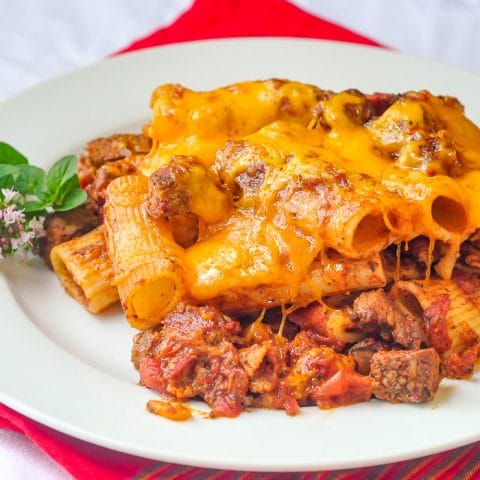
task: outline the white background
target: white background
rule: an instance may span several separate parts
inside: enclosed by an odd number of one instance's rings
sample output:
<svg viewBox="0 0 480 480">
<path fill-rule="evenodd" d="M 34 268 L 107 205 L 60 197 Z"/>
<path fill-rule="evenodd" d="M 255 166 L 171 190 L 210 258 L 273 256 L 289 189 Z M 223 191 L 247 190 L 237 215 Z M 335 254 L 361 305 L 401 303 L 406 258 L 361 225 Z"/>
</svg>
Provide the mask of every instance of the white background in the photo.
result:
<svg viewBox="0 0 480 480">
<path fill-rule="evenodd" d="M 158 28 L 169 24 L 190 6 L 190 0 L 0 0 L 0 100 L 54 75 L 97 61 Z M 480 73 L 480 0 L 294 0 L 296 4 L 327 19 L 342 24 L 383 44 L 402 51 L 434 59 Z M 24 437 L 13 432 L 0 430 L 0 479 L 65 479 L 70 477 Z M 219 0 L 211 0 L 213 9 Z"/>
</svg>

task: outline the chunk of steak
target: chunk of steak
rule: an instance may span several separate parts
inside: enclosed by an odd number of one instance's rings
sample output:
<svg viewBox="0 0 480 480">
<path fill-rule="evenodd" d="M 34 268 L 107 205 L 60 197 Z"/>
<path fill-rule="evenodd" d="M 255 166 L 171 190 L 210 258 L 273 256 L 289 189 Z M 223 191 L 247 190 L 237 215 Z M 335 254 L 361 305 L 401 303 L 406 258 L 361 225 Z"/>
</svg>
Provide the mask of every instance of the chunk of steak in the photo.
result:
<svg viewBox="0 0 480 480">
<path fill-rule="evenodd" d="M 106 194 L 106 190 L 109 184 L 116 178 L 126 175 L 136 173 L 136 169 L 137 159 L 133 157 L 128 157 L 128 158 L 112 161 L 103 165 L 97 170 L 92 180 L 85 189 L 91 198 L 95 200 L 101 207 L 105 202 Z"/>
<path fill-rule="evenodd" d="M 166 315 L 163 327 L 151 329 L 140 333 L 135 337 L 132 353 L 132 361 L 139 370 L 142 384 L 166 395 L 172 396 L 178 399 L 186 399 L 200 396 L 209 404 L 215 416 L 238 416 L 249 402 L 246 395 L 249 383 L 249 378 L 242 364 L 241 357 L 233 342 L 240 341 L 241 325 L 212 307 L 197 307 L 180 304 L 177 309 Z"/>
<path fill-rule="evenodd" d="M 392 298 L 381 289 L 373 291 L 363 292 L 354 302 L 353 307 L 353 311 L 361 329 L 368 334 L 378 335 L 383 340 L 393 340 L 408 349 L 418 349 L 424 337 L 424 333 L 421 320 L 409 313 L 403 312 L 398 308 Z"/>
<path fill-rule="evenodd" d="M 368 375 L 370 372 L 370 366 L 373 355 L 379 351 L 391 350 L 391 346 L 385 342 L 371 338 L 367 338 L 355 344 L 349 349 L 348 354 L 350 356 L 355 360 L 356 366 L 356 370 L 363 375 Z"/>
<path fill-rule="evenodd" d="M 40 255 L 51 269 L 50 255 L 51 251 L 55 246 L 84 234 L 99 226 L 102 221 L 97 205 L 90 199 L 86 203 L 72 210 L 64 212 L 57 212 L 47 215 L 44 221 L 44 227 L 46 235 L 40 239 Z"/>
<path fill-rule="evenodd" d="M 382 351 L 374 354 L 371 363 L 371 375 L 375 382 L 374 395 L 379 399 L 387 400 L 391 402 L 416 403 L 428 402 L 432 400 L 438 388 L 440 380 L 440 357 L 433 348 L 410 351 Z"/>
<path fill-rule="evenodd" d="M 143 135 L 139 134 L 115 134 L 108 137 L 104 137 L 93 140 L 88 143 L 86 147 L 86 155 L 83 157 L 88 158 L 88 162 L 96 168 L 98 168 L 105 163 L 124 158 L 137 154 L 145 154 L 149 152 L 151 147 L 151 140 Z"/>
<path fill-rule="evenodd" d="M 108 137 L 104 137 L 93 140 L 88 143 L 86 147 L 86 152 L 80 156 L 78 164 L 78 174 L 80 185 L 84 188 L 92 183 L 97 176 L 97 170 L 109 163 L 128 159 L 132 161 L 137 157 L 145 155 L 150 151 L 151 145 L 151 140 L 140 134 L 115 134 Z M 114 173 L 111 169 L 107 169 L 110 175 Z M 105 179 L 105 171 L 103 174 L 103 182 Z M 119 172 L 117 167 L 114 171 Z"/>
<path fill-rule="evenodd" d="M 191 246 L 197 240 L 199 231 L 199 217 L 191 209 L 192 193 L 201 191 L 198 184 L 203 184 L 203 194 L 208 196 L 207 172 L 197 157 L 181 156 L 172 156 L 170 163 L 161 167 L 150 176 L 149 183 L 148 198 L 146 202 L 147 211 L 151 217 L 166 220 L 171 223 L 174 237 L 177 243 L 185 248 Z"/>
<path fill-rule="evenodd" d="M 189 200 L 189 194 L 184 184 L 187 181 L 188 171 L 182 162 L 172 162 L 167 165 L 162 166 L 150 176 L 147 208 L 149 215 L 155 218 L 163 218 L 167 220 L 176 215 L 185 215 L 190 213 Z"/>
</svg>

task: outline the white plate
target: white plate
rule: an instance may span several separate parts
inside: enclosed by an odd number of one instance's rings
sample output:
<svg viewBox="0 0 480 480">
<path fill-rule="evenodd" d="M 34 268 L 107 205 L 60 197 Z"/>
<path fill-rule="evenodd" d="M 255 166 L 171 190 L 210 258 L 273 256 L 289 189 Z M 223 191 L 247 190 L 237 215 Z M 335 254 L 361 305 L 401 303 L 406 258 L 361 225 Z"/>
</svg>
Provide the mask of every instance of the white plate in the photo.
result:
<svg viewBox="0 0 480 480">
<path fill-rule="evenodd" d="M 90 315 L 64 293 L 55 276 L 38 259 L 22 263 L 10 260 L 0 265 L 0 365 L 0 401 L 53 428 L 90 442 L 121 451 L 161 460 L 208 467 L 250 470 L 291 471 L 345 468 L 390 462 L 420 456 L 480 440 L 480 390 L 478 374 L 472 381 L 443 382 L 433 405 L 392 405 L 376 401 L 330 411 L 306 408 L 294 419 L 279 411 L 257 411 L 243 414 L 237 419 L 194 420 L 182 423 L 172 422 L 145 412 L 145 402 L 155 394 L 136 385 L 138 377 L 129 360 L 132 331 L 127 325 L 119 308 L 98 316 Z M 66 153 L 79 150 L 90 138 L 115 132 L 136 130 L 149 118 L 149 95 L 156 85 L 166 82 L 179 82 L 195 89 L 211 88 L 241 80 L 274 77 L 290 78 L 337 90 L 352 87 L 365 91 L 398 91 L 427 88 L 434 92 L 455 95 L 463 101 L 471 118 L 480 122 L 479 78 L 475 76 L 443 65 L 384 50 L 338 43 L 291 39 L 238 39 L 200 42 L 165 47 L 122 56 L 54 79 L 0 104 L 0 137 L 22 151 L 34 162 L 44 166 Z"/>
</svg>

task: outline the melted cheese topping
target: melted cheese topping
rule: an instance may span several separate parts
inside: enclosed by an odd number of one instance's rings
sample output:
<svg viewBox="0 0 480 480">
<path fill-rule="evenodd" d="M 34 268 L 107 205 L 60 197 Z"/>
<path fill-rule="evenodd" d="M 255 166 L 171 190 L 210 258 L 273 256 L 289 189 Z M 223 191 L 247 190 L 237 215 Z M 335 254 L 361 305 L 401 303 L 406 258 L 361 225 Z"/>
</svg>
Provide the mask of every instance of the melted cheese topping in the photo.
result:
<svg viewBox="0 0 480 480">
<path fill-rule="evenodd" d="M 170 84 L 159 87 L 153 93 L 151 102 L 153 110 L 152 120 L 144 132 L 155 142 L 152 150 L 139 167 L 144 175 L 150 175 L 169 160 L 170 156 L 176 154 L 198 156 L 206 165 L 210 165 L 215 159 L 216 150 L 229 138 L 238 138 L 250 134 L 277 119 L 293 119 L 307 125 L 313 116 L 312 111 L 324 93 L 318 88 L 300 83 L 281 80 L 244 82 L 207 92 L 196 92 L 175 84 Z"/>
<path fill-rule="evenodd" d="M 188 294 L 194 300 L 222 299 L 236 310 L 242 310 L 242 304 L 259 309 L 300 300 L 302 291 L 312 291 L 310 302 L 322 296 L 312 283 L 312 264 L 322 264 L 325 250 L 334 249 L 347 259 L 368 259 L 393 243 L 406 242 L 422 234 L 430 238 L 429 265 L 436 240 L 450 245 L 437 270 L 445 279 L 449 277 L 461 243 L 480 225 L 480 130 L 464 114 L 458 103 L 450 98 L 435 97 L 427 92 L 411 92 L 401 97 L 382 114 L 365 119 L 362 112 L 368 112 L 368 98 L 356 92 L 327 94 L 314 87 L 292 82 L 265 82 L 247 82 L 209 92 L 194 92 L 176 85 L 167 85 L 156 90 L 152 98 L 153 118 L 146 132 L 154 141 L 154 148 L 139 170 L 146 175 L 171 160 L 171 154 L 195 155 L 231 198 L 231 205 L 205 201 L 200 203 L 215 211 L 216 223 L 208 221 L 198 242 L 185 250 L 183 263 Z M 196 183 L 190 189 L 197 200 L 211 191 Z M 338 270 L 338 291 L 345 291 L 342 282 L 343 271 Z"/>
</svg>

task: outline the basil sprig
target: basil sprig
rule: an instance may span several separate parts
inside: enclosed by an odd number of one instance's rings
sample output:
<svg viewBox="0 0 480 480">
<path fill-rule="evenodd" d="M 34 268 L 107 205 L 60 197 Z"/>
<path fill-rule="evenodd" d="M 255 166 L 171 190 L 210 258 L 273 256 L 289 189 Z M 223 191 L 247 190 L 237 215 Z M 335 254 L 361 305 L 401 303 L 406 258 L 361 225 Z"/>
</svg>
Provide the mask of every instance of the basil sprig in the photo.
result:
<svg viewBox="0 0 480 480">
<path fill-rule="evenodd" d="M 88 195 L 80 187 L 77 171 L 77 159 L 75 155 L 68 155 L 56 161 L 47 172 L 40 168 L 30 164 L 25 156 L 7 143 L 0 142 L 0 189 L 11 189 L 19 193 L 23 199 L 21 206 L 27 216 L 37 216 L 44 215 L 50 211 L 65 211 L 70 210 L 84 203 Z"/>
</svg>

